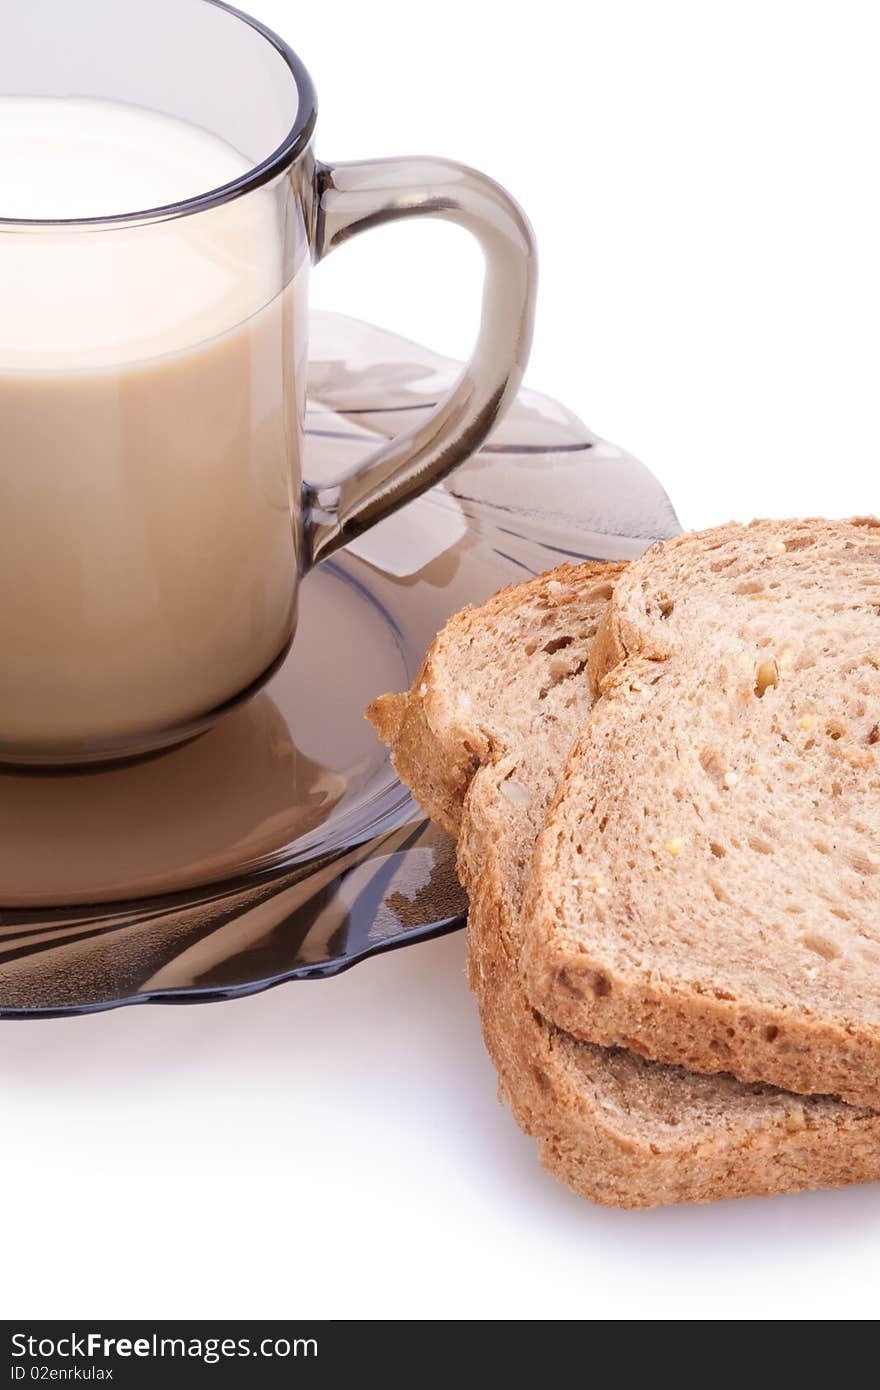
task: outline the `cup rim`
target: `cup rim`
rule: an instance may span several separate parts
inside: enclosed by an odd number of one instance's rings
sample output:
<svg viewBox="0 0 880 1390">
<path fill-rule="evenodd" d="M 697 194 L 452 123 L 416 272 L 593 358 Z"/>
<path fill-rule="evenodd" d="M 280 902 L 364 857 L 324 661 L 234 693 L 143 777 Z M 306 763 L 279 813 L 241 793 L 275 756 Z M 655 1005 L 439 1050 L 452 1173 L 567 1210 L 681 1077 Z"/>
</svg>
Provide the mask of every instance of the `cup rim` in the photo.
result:
<svg viewBox="0 0 880 1390">
<path fill-rule="evenodd" d="M 108 228 L 162 221 L 210 210 L 267 184 L 297 161 L 310 142 L 317 118 L 317 101 L 315 87 L 303 62 L 285 40 L 261 21 L 223 0 L 201 0 L 206 4 L 225 11 L 258 32 L 282 57 L 291 73 L 298 95 L 296 116 L 284 139 L 268 156 L 235 179 L 208 191 L 172 203 L 125 213 L 68 218 L 5 218 L 0 213 L 0 229 Z"/>
</svg>

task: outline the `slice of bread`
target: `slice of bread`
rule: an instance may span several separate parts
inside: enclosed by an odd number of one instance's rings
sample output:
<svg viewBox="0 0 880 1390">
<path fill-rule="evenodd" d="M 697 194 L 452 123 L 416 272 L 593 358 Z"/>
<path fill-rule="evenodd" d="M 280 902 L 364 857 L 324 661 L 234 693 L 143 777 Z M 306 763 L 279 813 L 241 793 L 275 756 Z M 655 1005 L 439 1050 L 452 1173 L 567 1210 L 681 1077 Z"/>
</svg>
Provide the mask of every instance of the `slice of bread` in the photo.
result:
<svg viewBox="0 0 880 1390">
<path fill-rule="evenodd" d="M 722 1071 L 803 1092 L 836 1094 L 855 1104 L 880 1108 L 880 530 L 877 522 L 760 522 L 681 537 L 646 554 L 622 576 L 603 622 L 592 664 L 603 693 L 571 753 L 551 816 L 539 840 L 527 911 L 525 974 L 531 1004 L 570 1033 L 706 1073 Z"/>
<path fill-rule="evenodd" d="M 880 1178 L 880 1117 L 827 1099 L 798 1097 L 764 1086 L 746 1086 L 729 1077 L 697 1075 L 644 1060 L 631 1052 L 582 1043 L 540 1018 L 527 1001 L 520 968 L 523 890 L 533 847 L 567 752 L 592 701 L 586 668 L 596 629 L 621 566 L 588 565 L 563 568 L 499 594 L 485 605 L 454 617 L 436 639 L 409 694 L 382 696 L 367 713 L 391 749 L 395 766 L 428 814 L 459 837 L 459 867 L 471 904 L 468 929 L 470 979 L 478 1000 L 484 1039 L 499 1074 L 499 1087 L 522 1128 L 537 1139 L 544 1167 L 580 1194 L 602 1204 L 635 1207 L 830 1186 Z"/>
<path fill-rule="evenodd" d="M 457 839 L 466 794 L 475 771 L 524 739 L 524 731 L 535 718 L 549 729 L 544 701 L 563 682 L 577 681 L 571 693 L 583 715 L 592 701 L 586 674 L 599 619 L 606 611 L 615 582 L 626 567 L 622 563 L 596 562 L 576 566 L 566 565 L 525 583 L 504 588 L 479 607 L 466 607 L 449 620 L 433 641 L 409 692 L 382 695 L 365 712 L 391 753 L 392 765 L 430 818 Z"/>
</svg>

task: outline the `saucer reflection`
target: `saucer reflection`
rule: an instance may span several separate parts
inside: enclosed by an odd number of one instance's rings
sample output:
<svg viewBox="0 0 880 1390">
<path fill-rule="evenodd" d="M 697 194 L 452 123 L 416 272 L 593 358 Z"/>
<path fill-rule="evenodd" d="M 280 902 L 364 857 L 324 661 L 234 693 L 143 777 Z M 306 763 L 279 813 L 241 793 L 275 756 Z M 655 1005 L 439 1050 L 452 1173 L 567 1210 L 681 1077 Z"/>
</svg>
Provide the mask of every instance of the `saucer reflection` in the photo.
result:
<svg viewBox="0 0 880 1390">
<path fill-rule="evenodd" d="M 346 777 L 309 759 L 295 747 L 287 721 L 265 692 L 229 714 L 203 737 L 148 761 L 84 773 L 34 776 L 0 772 L 0 908 L 96 903 L 169 892 L 231 878 L 265 856 L 319 826 L 346 792 Z"/>
</svg>

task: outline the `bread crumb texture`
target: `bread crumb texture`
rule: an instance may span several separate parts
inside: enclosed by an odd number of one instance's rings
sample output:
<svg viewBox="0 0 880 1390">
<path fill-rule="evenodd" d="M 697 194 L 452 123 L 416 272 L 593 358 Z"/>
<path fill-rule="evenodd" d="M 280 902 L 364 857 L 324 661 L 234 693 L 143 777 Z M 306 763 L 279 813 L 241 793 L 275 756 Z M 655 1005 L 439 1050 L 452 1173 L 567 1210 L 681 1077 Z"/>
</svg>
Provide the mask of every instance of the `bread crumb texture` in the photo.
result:
<svg viewBox="0 0 880 1390">
<path fill-rule="evenodd" d="M 874 520 L 760 522 L 681 537 L 649 552 L 620 579 L 597 639 L 603 663 L 593 674 L 603 693 L 575 743 L 537 851 L 528 904 L 525 972 L 531 1004 L 569 1033 L 608 1045 L 624 1037 L 629 1048 L 656 1060 L 783 1086 L 794 1092 L 836 1094 L 858 1105 L 880 1107 L 880 530 Z M 596 873 L 610 886 L 600 899 L 590 888 Z"/>
<path fill-rule="evenodd" d="M 470 898 L 468 932 L 469 976 L 478 1001 L 485 1042 L 499 1073 L 499 1088 L 522 1128 L 536 1139 L 544 1167 L 579 1194 L 604 1205 L 638 1207 L 829 1186 L 880 1177 L 880 1118 L 824 1097 L 794 1097 L 767 1085 L 745 1085 L 726 1075 L 701 1075 L 647 1061 L 621 1044 L 606 1048 L 581 1041 L 550 1023 L 527 1000 L 522 971 L 523 897 L 535 842 L 551 804 L 571 745 L 590 707 L 596 636 L 621 566 L 563 567 L 454 618 L 437 638 L 409 695 L 381 697 L 368 714 L 391 745 L 395 764 L 424 808 L 459 836 L 459 871 Z M 614 879 L 608 868 L 589 864 L 585 853 L 583 889 L 594 902 L 606 899 Z M 460 696 L 470 694 L 471 719 L 462 721 Z M 651 668 L 633 695 L 650 691 Z M 601 994 L 603 976 L 596 972 L 589 987 Z M 652 980 L 660 986 L 663 972 L 655 965 Z"/>
</svg>

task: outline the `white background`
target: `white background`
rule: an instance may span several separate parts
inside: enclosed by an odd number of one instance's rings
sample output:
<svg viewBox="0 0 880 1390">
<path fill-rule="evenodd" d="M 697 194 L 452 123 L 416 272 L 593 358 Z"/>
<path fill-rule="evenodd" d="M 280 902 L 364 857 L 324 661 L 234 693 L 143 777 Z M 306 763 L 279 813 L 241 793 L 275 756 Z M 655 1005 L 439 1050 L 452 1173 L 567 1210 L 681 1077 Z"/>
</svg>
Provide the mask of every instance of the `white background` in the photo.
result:
<svg viewBox="0 0 880 1390">
<path fill-rule="evenodd" d="M 287 987 L 245 1002 L 205 1008 L 130 1010 L 88 1019 L 0 1026 L 0 1312 L 3 1316 L 340 1316 L 666 1318 L 835 1318 L 877 1315 L 880 1191 L 868 1189 L 639 1214 L 600 1211 L 580 1202 L 540 1172 L 532 1147 L 500 1108 L 463 975 L 463 939 L 459 936 L 369 963 L 334 982 Z M 873 6 L 837 0 L 722 3 L 444 0 L 434 8 L 379 0 L 310 5 L 254 0 L 251 5 L 304 55 L 320 90 L 319 154 L 327 160 L 419 152 L 454 156 L 486 169 L 518 195 L 536 226 L 542 257 L 542 288 L 530 383 L 567 400 L 596 430 L 639 454 L 665 482 L 686 526 L 760 514 L 847 513 L 877 509 L 880 256 L 878 36 Z M 373 319 L 451 353 L 467 351 L 479 293 L 479 260 L 461 232 L 423 223 L 374 233 L 337 253 L 313 277 L 313 302 Z"/>
</svg>

